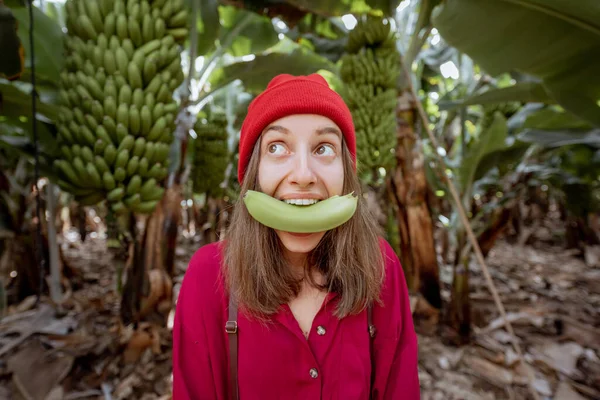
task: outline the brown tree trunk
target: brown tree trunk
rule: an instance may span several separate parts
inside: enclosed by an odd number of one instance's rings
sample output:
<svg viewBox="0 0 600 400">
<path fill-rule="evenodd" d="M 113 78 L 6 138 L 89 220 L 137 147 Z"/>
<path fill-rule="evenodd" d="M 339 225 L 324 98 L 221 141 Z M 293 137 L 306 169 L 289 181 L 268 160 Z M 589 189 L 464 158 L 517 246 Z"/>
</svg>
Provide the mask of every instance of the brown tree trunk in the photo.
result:
<svg viewBox="0 0 600 400">
<path fill-rule="evenodd" d="M 397 165 L 392 178 L 392 184 L 399 210 L 399 224 L 401 259 L 409 287 L 414 291 L 421 293 L 426 300 L 434 307 L 438 309 L 442 306 L 441 302 L 438 266 L 434 241 L 432 217 L 428 205 L 428 187 L 425 173 L 424 158 L 415 128 L 417 112 L 410 92 L 406 91 L 400 96 L 397 113 L 398 121 L 398 144 L 396 150 Z"/>
<path fill-rule="evenodd" d="M 455 345 L 463 345 L 469 343 L 471 332 L 471 312 L 469 292 L 469 258 L 470 251 L 468 251 L 463 259 L 460 260 L 454 267 L 454 274 L 452 285 L 452 295 L 451 302 L 448 308 L 446 326 L 445 328 L 446 332 L 442 335 L 445 341 Z"/>
</svg>

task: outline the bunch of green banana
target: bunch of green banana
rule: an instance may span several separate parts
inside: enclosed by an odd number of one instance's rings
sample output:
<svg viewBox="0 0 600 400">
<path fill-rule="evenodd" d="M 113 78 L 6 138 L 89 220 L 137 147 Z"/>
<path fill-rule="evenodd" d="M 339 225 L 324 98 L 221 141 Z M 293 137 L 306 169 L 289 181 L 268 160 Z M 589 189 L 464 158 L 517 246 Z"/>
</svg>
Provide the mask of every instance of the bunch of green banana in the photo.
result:
<svg viewBox="0 0 600 400">
<path fill-rule="evenodd" d="M 373 48 L 383 50 L 395 49 L 396 45 L 394 36 L 391 32 L 391 27 L 389 21 L 373 15 L 367 14 L 358 17 L 357 26 L 350 32 L 346 49 L 350 53 L 358 53 L 364 47 Z"/>
<path fill-rule="evenodd" d="M 173 92 L 183 81 L 180 53 L 182 41 L 187 37 L 188 15 L 182 0 L 68 0 L 65 5 L 68 34 L 65 42 L 66 68 L 61 74 L 60 93 L 61 112 L 57 126 L 62 157 L 54 162 L 59 174 L 59 186 L 71 193 L 83 204 L 94 204 L 105 200 L 116 213 L 127 210 L 142 213 L 151 213 L 164 193 L 161 183 L 167 174 L 168 155 L 178 106 L 173 97 Z"/>
<path fill-rule="evenodd" d="M 345 99 L 352 113 L 356 130 L 358 161 L 364 174 L 361 178 L 372 184 L 371 178 L 379 174 L 380 167 L 389 171 L 395 165 L 396 129 L 396 119 L 397 97 L 396 83 L 400 72 L 400 57 L 395 46 L 395 40 L 388 21 L 380 17 L 368 15 L 359 18 L 356 27 L 350 32 L 347 47 L 347 53 L 343 56 L 340 71 L 342 80 L 345 84 Z"/>
<path fill-rule="evenodd" d="M 294 205 L 286 203 L 261 192 L 249 190 L 244 194 L 243 201 L 250 215 L 256 220 L 264 225 L 274 229 L 296 233 L 310 233 L 326 231 L 336 228 L 349 220 L 355 213 L 357 206 L 357 197 L 352 193 L 341 196 L 334 196 L 311 205 Z"/>
<path fill-rule="evenodd" d="M 227 122 L 225 114 L 212 112 L 205 118 L 198 118 L 194 127 L 197 137 L 194 142 L 194 158 L 192 174 L 194 191 L 197 193 L 205 193 L 209 196 L 218 197 L 222 196 L 223 192 L 221 185 L 225 178 L 225 172 L 229 162 Z"/>
</svg>

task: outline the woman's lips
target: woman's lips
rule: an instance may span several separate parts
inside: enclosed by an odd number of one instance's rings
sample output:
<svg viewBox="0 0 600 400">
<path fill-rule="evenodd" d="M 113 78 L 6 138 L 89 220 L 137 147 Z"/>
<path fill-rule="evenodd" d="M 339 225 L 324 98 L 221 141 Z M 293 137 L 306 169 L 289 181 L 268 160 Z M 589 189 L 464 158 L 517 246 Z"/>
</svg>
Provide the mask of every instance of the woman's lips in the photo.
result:
<svg viewBox="0 0 600 400">
<path fill-rule="evenodd" d="M 298 233 L 286 232 L 289 234 L 296 237 L 306 237 L 312 235 L 312 233 Z"/>
</svg>

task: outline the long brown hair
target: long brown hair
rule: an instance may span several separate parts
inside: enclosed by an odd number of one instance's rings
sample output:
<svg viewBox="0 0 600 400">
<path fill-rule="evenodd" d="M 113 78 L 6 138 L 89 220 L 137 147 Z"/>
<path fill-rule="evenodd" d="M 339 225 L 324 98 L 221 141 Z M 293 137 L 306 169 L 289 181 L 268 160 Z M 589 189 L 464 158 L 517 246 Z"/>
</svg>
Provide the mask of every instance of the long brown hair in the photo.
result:
<svg viewBox="0 0 600 400">
<path fill-rule="evenodd" d="M 308 255 L 305 267 L 305 277 L 311 285 L 339 294 L 340 298 L 334 315 L 340 317 L 361 312 L 370 302 L 379 302 L 380 291 L 384 276 L 384 265 L 379 243 L 380 228 L 369 212 L 361 192 L 361 186 L 348 149 L 344 141 L 342 152 L 344 171 L 343 194 L 354 192 L 358 197 L 357 211 L 350 220 L 338 227 L 326 232 L 314 250 Z M 241 186 L 240 197 L 234 206 L 229 227 L 225 235 L 224 258 L 223 270 L 226 284 L 233 289 L 231 293 L 245 312 L 260 319 L 275 313 L 281 305 L 287 303 L 300 292 L 301 282 L 286 262 L 281 243 L 275 231 L 256 221 L 248 212 L 241 197 L 248 190 L 260 190 L 258 183 L 258 170 L 260 155 L 260 137 L 255 146 Z M 319 285 L 312 278 L 311 269 L 317 269 L 325 277 L 325 284 Z"/>
</svg>

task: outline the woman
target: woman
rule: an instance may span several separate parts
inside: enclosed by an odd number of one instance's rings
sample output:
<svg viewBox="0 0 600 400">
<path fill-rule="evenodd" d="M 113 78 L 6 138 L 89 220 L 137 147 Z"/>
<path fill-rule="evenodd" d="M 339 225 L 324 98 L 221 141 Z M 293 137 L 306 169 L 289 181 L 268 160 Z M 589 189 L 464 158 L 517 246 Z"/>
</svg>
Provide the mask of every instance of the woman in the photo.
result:
<svg viewBox="0 0 600 400">
<path fill-rule="evenodd" d="M 202 246 L 191 259 L 178 298 L 173 335 L 173 400 L 194 399 L 299 399 L 418 399 L 417 346 L 405 280 L 399 260 L 387 242 L 379 237 L 376 223 L 368 214 L 362 196 L 358 196 L 355 213 L 345 222 L 327 231 L 304 233 L 269 228 L 252 217 L 242 199 L 235 205 L 230 226 L 223 241 Z M 274 78 L 263 93 L 253 100 L 241 130 L 238 174 L 242 196 L 250 190 L 262 192 L 276 199 L 305 207 L 333 196 L 361 192 L 356 170 L 356 139 L 350 111 L 339 95 L 330 89 L 324 79 L 317 74 L 296 77 L 285 74 Z M 271 219 L 286 221 L 286 215 L 271 215 Z"/>
</svg>

